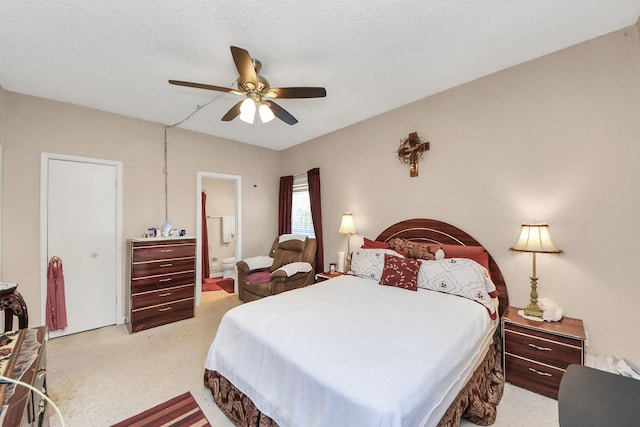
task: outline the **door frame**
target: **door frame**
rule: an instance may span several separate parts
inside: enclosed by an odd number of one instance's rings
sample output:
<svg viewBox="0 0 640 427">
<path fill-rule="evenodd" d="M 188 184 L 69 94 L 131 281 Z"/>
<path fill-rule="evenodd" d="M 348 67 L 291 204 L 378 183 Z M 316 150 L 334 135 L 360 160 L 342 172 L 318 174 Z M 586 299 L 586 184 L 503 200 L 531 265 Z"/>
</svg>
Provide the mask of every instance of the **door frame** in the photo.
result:
<svg viewBox="0 0 640 427">
<path fill-rule="evenodd" d="M 112 166 L 116 167 L 116 220 L 115 241 L 116 245 L 115 252 L 116 324 L 123 324 L 125 318 L 123 310 L 122 268 L 123 248 L 122 228 L 123 218 L 123 197 L 122 162 L 118 161 L 100 159 L 85 157 L 65 155 L 42 152 L 41 156 L 40 211 L 40 244 L 41 306 L 41 317 L 43 324 L 46 317 L 47 278 L 48 218 L 48 200 L 49 174 L 49 160 L 58 160 Z"/>
<path fill-rule="evenodd" d="M 196 305 L 200 305 L 202 290 L 202 229 L 202 200 L 201 195 L 203 179 L 218 179 L 231 180 L 235 181 L 236 235 L 236 243 L 235 256 L 236 260 L 240 260 L 242 256 L 242 223 L 240 219 L 242 218 L 241 199 L 241 176 L 237 175 L 198 171 L 197 173 L 196 204 L 196 296 Z M 235 293 L 238 293 L 237 283 L 235 283 Z"/>
</svg>

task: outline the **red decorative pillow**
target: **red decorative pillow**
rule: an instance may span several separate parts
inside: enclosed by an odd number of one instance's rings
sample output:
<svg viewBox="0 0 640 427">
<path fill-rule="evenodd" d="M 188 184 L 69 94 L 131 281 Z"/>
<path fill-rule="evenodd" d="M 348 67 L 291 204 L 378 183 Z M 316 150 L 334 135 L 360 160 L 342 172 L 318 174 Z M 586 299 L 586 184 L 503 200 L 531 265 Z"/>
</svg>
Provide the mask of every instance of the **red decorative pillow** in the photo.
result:
<svg viewBox="0 0 640 427">
<path fill-rule="evenodd" d="M 385 285 L 403 288 L 408 290 L 417 291 L 417 279 L 421 264 L 418 260 L 410 258 L 403 258 L 385 254 L 384 268 L 379 282 L 381 285 Z"/>
<path fill-rule="evenodd" d="M 446 244 L 441 246 L 445 253 L 445 258 L 464 258 L 471 259 L 489 270 L 489 253 L 481 246 L 467 246 Z"/>
<path fill-rule="evenodd" d="M 365 237 L 364 242 L 361 248 L 366 249 L 388 249 L 390 245 L 386 242 L 382 242 L 369 239 Z"/>
</svg>

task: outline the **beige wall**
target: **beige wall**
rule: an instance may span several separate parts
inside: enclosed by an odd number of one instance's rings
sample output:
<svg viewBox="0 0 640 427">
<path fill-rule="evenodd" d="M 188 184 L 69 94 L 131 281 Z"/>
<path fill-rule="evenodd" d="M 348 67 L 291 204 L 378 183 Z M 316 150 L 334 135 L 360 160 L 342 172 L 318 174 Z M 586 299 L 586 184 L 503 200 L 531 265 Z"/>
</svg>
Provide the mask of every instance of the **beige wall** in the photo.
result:
<svg viewBox="0 0 640 427">
<path fill-rule="evenodd" d="M 567 315 L 584 319 L 591 352 L 622 355 L 640 365 L 639 319 L 636 308 L 640 297 L 640 286 L 637 269 L 640 208 L 639 192 L 640 184 L 640 53 L 637 28 L 631 27 L 469 83 L 387 113 L 283 152 L 285 174 L 317 166 L 321 169 L 325 244 L 325 264 L 336 260 L 338 251 L 346 249 L 345 237 L 337 233 L 342 211 L 351 210 L 359 236 L 374 238 L 385 227 L 400 220 L 423 216 L 447 221 L 469 232 L 487 247 L 497 261 L 508 283 L 512 305 L 525 306 L 530 288 L 531 256 L 510 253 L 508 248 L 516 243 L 521 222 L 534 220 L 549 222 L 554 243 L 565 252 L 561 257 L 538 256 L 539 293 L 561 304 Z M 414 130 L 432 145 L 419 164 L 419 177 L 409 178 L 408 165 L 402 165 L 394 155 L 400 140 Z"/>
<path fill-rule="evenodd" d="M 29 308 L 30 324 L 41 325 L 40 228 L 40 160 L 43 152 L 123 161 L 123 238 L 142 236 L 147 227 L 160 225 L 165 221 L 164 173 L 164 129 L 162 125 L 1 90 L 4 114 L 1 123 L 3 156 L 2 171 L 2 281 L 17 282 Z M 195 235 L 197 171 L 239 175 L 242 179 L 243 231 L 243 253 L 248 256 L 264 252 L 277 232 L 277 208 L 272 205 L 277 200 L 280 153 L 250 145 L 172 128 L 167 131 L 168 149 L 168 214 L 176 228 L 185 228 L 190 235 Z"/>
</svg>

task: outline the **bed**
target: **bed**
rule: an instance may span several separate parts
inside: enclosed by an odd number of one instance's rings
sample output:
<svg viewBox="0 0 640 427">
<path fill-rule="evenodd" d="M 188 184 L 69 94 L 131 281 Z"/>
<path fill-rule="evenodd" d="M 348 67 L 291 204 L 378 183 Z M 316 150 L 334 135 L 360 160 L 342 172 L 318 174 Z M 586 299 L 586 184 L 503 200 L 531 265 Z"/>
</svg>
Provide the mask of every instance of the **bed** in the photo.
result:
<svg viewBox="0 0 640 427">
<path fill-rule="evenodd" d="M 484 272 L 495 287 L 491 292 L 492 299 L 479 301 L 454 295 L 448 290 L 400 289 L 396 286 L 379 286 L 376 274 L 343 275 L 318 284 L 239 306 L 225 314 L 205 362 L 204 380 L 218 406 L 238 426 L 327 426 L 350 425 L 407 426 L 458 425 L 462 416 L 477 424 L 488 425 L 494 422 L 504 383 L 500 361 L 499 335 L 496 331 L 501 313 L 508 305 L 508 293 L 500 270 L 493 259 L 474 238 L 456 227 L 436 220 L 414 219 L 391 225 L 367 245 L 383 247 L 385 242 L 404 241 L 438 245 L 456 256 L 430 262 L 428 266 L 450 265 L 457 269 L 464 266 Z M 383 275 L 390 271 L 389 264 L 400 259 L 384 250 L 365 245 L 366 249 L 354 250 L 354 272 L 364 265 L 358 256 L 370 257 L 385 253 Z M 483 268 L 463 254 L 479 248 L 484 252 Z"/>
</svg>

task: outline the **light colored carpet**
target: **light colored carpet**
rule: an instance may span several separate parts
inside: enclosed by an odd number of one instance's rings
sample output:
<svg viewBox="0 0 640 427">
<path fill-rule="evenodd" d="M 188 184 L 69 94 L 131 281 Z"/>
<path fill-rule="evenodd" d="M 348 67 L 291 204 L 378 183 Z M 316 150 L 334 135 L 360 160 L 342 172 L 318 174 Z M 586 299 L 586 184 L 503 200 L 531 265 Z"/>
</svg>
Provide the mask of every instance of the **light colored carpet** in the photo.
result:
<svg viewBox="0 0 640 427">
<path fill-rule="evenodd" d="M 213 427 L 229 427 L 233 425 L 213 402 L 210 392 L 203 385 L 204 360 L 218 324 L 225 311 L 241 303 L 236 295 L 220 291 L 203 293 L 203 302 L 196 310 L 195 318 L 128 335 L 125 325 L 113 326 L 54 339 L 47 342 L 47 387 L 50 396 L 60 409 L 68 427 L 109 426 L 190 390 Z M 503 398 L 498 408 L 498 418 L 495 426 L 558 426 L 556 401 L 507 384 Z M 50 426 L 61 426 L 54 411 L 50 408 Z M 463 421 L 461 426 L 473 426 L 469 422 Z"/>
</svg>

